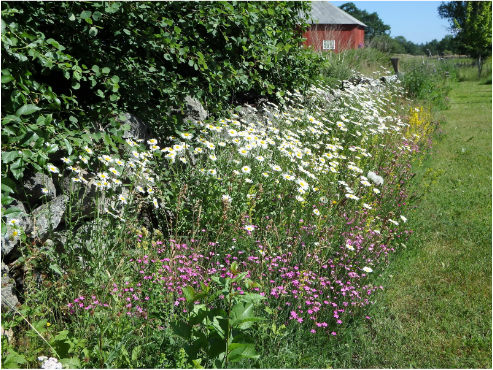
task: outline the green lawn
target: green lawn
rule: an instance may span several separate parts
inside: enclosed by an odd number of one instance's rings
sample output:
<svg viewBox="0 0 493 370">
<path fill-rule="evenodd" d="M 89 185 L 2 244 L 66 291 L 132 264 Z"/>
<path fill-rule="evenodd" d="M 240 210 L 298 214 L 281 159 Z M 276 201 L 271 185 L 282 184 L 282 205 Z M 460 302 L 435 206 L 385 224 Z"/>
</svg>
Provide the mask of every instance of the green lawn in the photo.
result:
<svg viewBox="0 0 493 370">
<path fill-rule="evenodd" d="M 353 328 L 346 338 L 351 342 L 344 348 L 334 348 L 333 353 L 336 359 L 332 367 L 376 368 L 492 368 L 491 342 L 492 334 L 491 317 L 492 295 L 491 291 L 492 243 L 491 227 L 492 223 L 492 147 L 491 85 L 480 85 L 476 82 L 460 82 L 451 93 L 451 108 L 441 113 L 442 133 L 438 133 L 432 156 L 420 168 L 416 168 L 416 190 L 419 195 L 418 208 L 409 215 L 409 227 L 415 231 L 406 248 L 395 255 L 390 267 L 380 278 L 386 290 L 375 297 L 376 303 L 370 310 L 370 320 L 352 324 Z"/>
</svg>

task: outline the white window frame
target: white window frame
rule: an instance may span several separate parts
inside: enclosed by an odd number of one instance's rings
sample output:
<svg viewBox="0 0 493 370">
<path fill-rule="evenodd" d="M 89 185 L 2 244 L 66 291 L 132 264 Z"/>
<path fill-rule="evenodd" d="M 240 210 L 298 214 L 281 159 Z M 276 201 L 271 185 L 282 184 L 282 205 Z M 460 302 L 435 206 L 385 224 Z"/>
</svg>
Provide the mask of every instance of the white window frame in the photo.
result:
<svg viewBox="0 0 493 370">
<path fill-rule="evenodd" d="M 323 40 L 323 50 L 335 50 L 335 40 Z"/>
</svg>

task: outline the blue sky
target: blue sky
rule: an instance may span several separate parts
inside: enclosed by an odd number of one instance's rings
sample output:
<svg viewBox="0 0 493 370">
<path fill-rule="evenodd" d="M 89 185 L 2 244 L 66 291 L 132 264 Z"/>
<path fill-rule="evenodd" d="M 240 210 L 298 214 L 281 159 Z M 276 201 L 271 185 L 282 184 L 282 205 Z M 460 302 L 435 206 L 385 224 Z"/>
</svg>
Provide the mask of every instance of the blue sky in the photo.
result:
<svg viewBox="0 0 493 370">
<path fill-rule="evenodd" d="M 449 26 L 448 20 L 439 18 L 437 10 L 442 1 L 352 1 L 356 6 L 358 9 L 365 10 L 370 13 L 376 12 L 384 23 L 391 27 L 391 37 L 403 36 L 408 40 L 418 44 L 425 43 L 437 39 L 439 42 L 445 35 L 451 34 L 446 30 Z M 343 4 L 351 1 L 329 1 L 334 5 L 339 7 Z"/>
</svg>

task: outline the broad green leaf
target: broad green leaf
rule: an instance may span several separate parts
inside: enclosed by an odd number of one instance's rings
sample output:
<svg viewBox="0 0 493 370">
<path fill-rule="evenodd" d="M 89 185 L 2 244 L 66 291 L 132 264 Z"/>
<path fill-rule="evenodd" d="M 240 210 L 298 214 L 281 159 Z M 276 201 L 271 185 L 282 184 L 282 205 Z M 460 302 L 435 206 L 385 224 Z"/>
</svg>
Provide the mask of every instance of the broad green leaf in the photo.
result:
<svg viewBox="0 0 493 370">
<path fill-rule="evenodd" d="M 212 325 L 215 330 L 215 331 L 220 337 L 220 338 L 224 340 L 225 338 L 228 324 L 228 320 L 224 319 L 221 319 L 216 316 L 214 316 L 212 321 Z"/>
<path fill-rule="evenodd" d="M 17 369 L 22 367 L 20 365 L 27 363 L 26 359 L 25 359 L 24 355 L 19 354 L 10 348 L 9 349 L 10 354 L 6 356 L 4 360 L 2 360 L 2 366 L 3 368 L 12 369 Z"/>
<path fill-rule="evenodd" d="M 89 35 L 93 37 L 95 37 L 97 35 L 98 31 L 99 30 L 95 27 L 91 27 L 89 30 Z"/>
<path fill-rule="evenodd" d="M 240 329 L 246 329 L 252 326 L 253 322 L 245 321 L 246 320 L 254 317 L 254 305 L 250 303 L 237 303 L 233 308 L 231 312 L 231 316 L 232 318 L 231 322 L 231 326 L 236 327 L 234 326 L 240 325 Z"/>
<path fill-rule="evenodd" d="M 59 149 L 58 145 L 54 144 L 56 145 L 51 144 L 53 145 L 50 145 L 46 151 L 46 153 L 55 153 Z"/>
<path fill-rule="evenodd" d="M 73 150 L 73 149 L 68 140 L 64 138 L 65 139 L 63 139 L 66 146 L 68 156 L 69 155 L 71 155 Z"/>
<path fill-rule="evenodd" d="M 231 362 L 236 362 L 241 360 L 245 358 L 251 358 L 255 359 L 260 357 L 260 356 L 255 350 L 254 346 L 249 345 L 245 345 L 243 346 L 235 349 L 230 352 L 228 356 L 228 361 Z"/>
<path fill-rule="evenodd" d="M 90 17 L 91 17 L 92 13 L 91 11 L 83 11 L 82 13 L 81 11 L 80 18 L 82 19 L 86 19 Z"/>
<path fill-rule="evenodd" d="M 4 206 L 6 206 L 12 203 L 15 199 L 9 196 L 2 195 L 1 198 L 1 204 Z M 2 183 L 2 190 L 4 190 L 4 187 Z"/>
<path fill-rule="evenodd" d="M 2 75 L 1 78 L 1 83 L 4 84 L 9 82 L 15 79 L 14 78 L 14 77 L 10 75 Z"/>
<path fill-rule="evenodd" d="M 107 74 L 110 72 L 110 68 L 106 67 L 105 67 L 101 69 L 102 73 Z"/>
<path fill-rule="evenodd" d="M 102 13 L 98 11 L 96 11 L 92 14 L 92 18 L 96 21 L 97 21 L 102 17 Z"/>
<path fill-rule="evenodd" d="M 41 110 L 42 109 L 33 104 L 26 104 L 17 110 L 15 114 L 16 116 L 27 115 L 31 114 L 39 110 Z"/>
<path fill-rule="evenodd" d="M 2 177 L 1 180 L 1 187 L 3 191 L 6 191 L 10 193 L 13 192 L 15 192 L 16 185 L 11 179 L 4 177 Z M 5 190 L 4 188 L 5 186 Z"/>
<path fill-rule="evenodd" d="M 247 344 L 254 344 L 255 342 L 255 340 L 249 335 L 245 333 L 239 333 L 233 338 L 232 343 Z"/>
<path fill-rule="evenodd" d="M 205 367 L 201 366 L 201 363 L 202 359 L 195 359 L 197 360 L 192 360 L 192 362 L 194 366 L 195 369 L 205 369 L 203 368 Z"/>
<path fill-rule="evenodd" d="M 172 322 L 171 325 L 172 329 L 175 334 L 187 339 L 189 338 L 191 333 L 192 327 L 182 322 Z"/>
<path fill-rule="evenodd" d="M 256 303 L 265 299 L 267 298 L 257 293 L 249 293 L 247 294 L 241 295 L 238 299 L 243 302 L 248 303 Z"/>
<path fill-rule="evenodd" d="M 186 286 L 181 288 L 187 302 L 188 303 L 193 302 L 196 295 L 196 293 L 195 289 L 191 286 Z"/>
<path fill-rule="evenodd" d="M 12 162 L 17 158 L 21 156 L 21 152 L 20 154 L 19 151 L 13 151 L 9 152 L 2 152 L 1 155 L 3 164 L 4 163 L 8 163 Z"/>
<path fill-rule="evenodd" d="M 138 360 L 140 354 L 142 349 L 142 348 L 140 345 L 136 347 L 132 350 L 132 355 L 131 357 L 134 362 Z"/>
<path fill-rule="evenodd" d="M 76 356 L 72 356 L 74 357 L 67 358 L 63 358 L 58 361 L 67 368 L 72 369 L 77 369 L 82 368 L 81 363 L 78 357 Z"/>
<path fill-rule="evenodd" d="M 74 13 L 69 13 L 69 18 L 67 18 L 71 21 L 75 21 L 76 18 L 75 17 Z"/>
<path fill-rule="evenodd" d="M 111 79 L 114 83 L 118 83 L 120 80 L 119 76 L 116 75 L 111 78 Z"/>
<path fill-rule="evenodd" d="M 10 115 L 6 115 L 2 120 L 2 124 L 7 124 L 11 122 L 22 122 L 20 118 L 18 116 Z"/>
</svg>

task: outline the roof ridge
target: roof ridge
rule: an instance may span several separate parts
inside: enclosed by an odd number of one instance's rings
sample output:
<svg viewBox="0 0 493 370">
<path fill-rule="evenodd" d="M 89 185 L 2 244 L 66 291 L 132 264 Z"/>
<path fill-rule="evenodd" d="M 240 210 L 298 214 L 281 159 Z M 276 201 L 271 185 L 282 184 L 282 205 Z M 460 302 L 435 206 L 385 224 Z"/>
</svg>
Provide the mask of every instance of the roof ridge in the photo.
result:
<svg viewBox="0 0 493 370">
<path fill-rule="evenodd" d="M 361 26 L 368 27 L 364 23 L 332 4 L 328 1 L 312 1 L 312 9 L 310 14 L 313 19 L 313 21 L 306 20 L 310 24 L 356 24 Z M 299 15 L 304 18 L 302 14 Z"/>
</svg>

